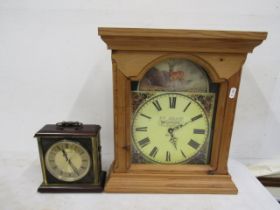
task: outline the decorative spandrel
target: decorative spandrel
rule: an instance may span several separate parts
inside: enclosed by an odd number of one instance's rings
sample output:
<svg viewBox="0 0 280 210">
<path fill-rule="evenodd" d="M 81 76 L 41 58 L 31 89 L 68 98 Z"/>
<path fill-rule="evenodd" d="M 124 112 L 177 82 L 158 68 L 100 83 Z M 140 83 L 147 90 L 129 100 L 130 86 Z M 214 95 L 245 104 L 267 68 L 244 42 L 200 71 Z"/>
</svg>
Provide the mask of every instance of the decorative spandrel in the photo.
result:
<svg viewBox="0 0 280 210">
<path fill-rule="evenodd" d="M 170 58 L 159 63 L 149 69 L 141 80 L 132 82 L 132 115 L 133 117 L 131 121 L 132 163 L 175 164 L 208 164 L 210 160 L 213 123 L 213 116 L 215 109 L 215 98 L 218 87 L 210 81 L 208 76 L 202 67 L 186 59 Z"/>
</svg>

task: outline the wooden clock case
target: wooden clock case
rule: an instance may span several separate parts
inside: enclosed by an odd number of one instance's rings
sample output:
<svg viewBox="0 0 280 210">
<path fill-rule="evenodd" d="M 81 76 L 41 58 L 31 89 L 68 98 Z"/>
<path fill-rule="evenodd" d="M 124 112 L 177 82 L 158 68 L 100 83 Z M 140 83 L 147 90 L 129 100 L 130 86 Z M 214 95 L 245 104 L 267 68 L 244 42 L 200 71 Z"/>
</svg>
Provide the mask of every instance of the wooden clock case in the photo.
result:
<svg viewBox="0 0 280 210">
<path fill-rule="evenodd" d="M 79 192 L 102 192 L 104 187 L 106 176 L 106 172 L 102 171 L 101 162 L 100 130 L 101 128 L 99 125 L 89 124 L 84 125 L 78 122 L 63 122 L 55 124 L 47 124 L 34 135 L 37 139 L 40 157 L 41 166 L 43 178 L 43 182 L 38 189 L 38 192 L 45 193 L 56 193 Z M 91 161 L 91 165 L 90 169 L 86 175 L 80 179 L 72 182 L 66 182 L 58 179 L 51 174 L 49 172 L 46 166 L 45 155 L 48 149 L 53 145 L 58 142 L 65 141 L 65 139 L 71 142 L 78 143 L 89 153 Z"/>
<path fill-rule="evenodd" d="M 98 32 L 102 39 L 112 51 L 114 102 L 114 134 L 115 155 L 105 188 L 106 192 L 174 193 L 207 193 L 236 194 L 237 190 L 228 172 L 227 165 L 229 150 L 242 67 L 249 53 L 266 38 L 267 32 L 210 31 L 202 30 L 179 30 L 157 29 L 99 28 Z M 131 106 L 130 81 L 140 80 L 151 67 L 168 58 L 185 58 L 203 67 L 212 81 L 219 84 L 219 91 L 218 95 L 210 163 L 206 165 L 172 165 L 150 164 L 135 164 L 131 163 Z"/>
</svg>

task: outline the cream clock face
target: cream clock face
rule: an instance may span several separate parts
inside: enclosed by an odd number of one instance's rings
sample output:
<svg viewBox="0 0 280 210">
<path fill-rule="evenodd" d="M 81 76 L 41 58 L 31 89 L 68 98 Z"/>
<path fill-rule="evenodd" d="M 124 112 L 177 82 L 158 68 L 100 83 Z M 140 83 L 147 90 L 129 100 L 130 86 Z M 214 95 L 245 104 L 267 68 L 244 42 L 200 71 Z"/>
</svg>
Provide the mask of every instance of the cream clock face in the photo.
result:
<svg viewBox="0 0 280 210">
<path fill-rule="evenodd" d="M 69 182 L 76 181 L 84 177 L 88 173 L 91 164 L 90 157 L 87 151 L 78 143 L 67 140 L 62 140 L 57 143 L 53 144 L 48 150 L 45 156 L 46 167 L 49 172 L 56 178 L 63 181 Z"/>
<path fill-rule="evenodd" d="M 158 163 L 169 164 L 183 163 L 196 155 L 207 140 L 209 132 L 209 123 L 204 110 L 200 104 L 189 97 L 180 93 L 162 93 L 156 95 L 142 103 L 136 111 L 134 117 L 132 124 L 132 136 L 133 142 L 138 151 L 142 154 L 144 158 L 150 161 Z"/>
</svg>

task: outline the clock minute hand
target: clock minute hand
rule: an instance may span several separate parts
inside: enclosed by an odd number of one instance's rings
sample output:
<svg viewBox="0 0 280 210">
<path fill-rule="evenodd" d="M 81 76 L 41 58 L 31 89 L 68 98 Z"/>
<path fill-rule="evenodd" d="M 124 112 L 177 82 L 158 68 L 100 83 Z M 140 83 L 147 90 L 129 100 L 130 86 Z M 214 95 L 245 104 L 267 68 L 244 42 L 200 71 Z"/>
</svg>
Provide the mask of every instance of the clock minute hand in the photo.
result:
<svg viewBox="0 0 280 210">
<path fill-rule="evenodd" d="M 74 172 L 78 175 L 79 175 L 77 168 L 74 166 L 71 160 L 67 155 L 67 154 L 63 148 L 62 152 L 64 157 L 65 157 L 66 161 L 70 166 Z"/>
<path fill-rule="evenodd" d="M 68 162 L 71 167 L 76 174 L 79 175 L 78 169 L 75 167 L 70 159 L 68 159 Z"/>
<path fill-rule="evenodd" d="M 190 120 L 188 121 L 183 124 L 181 124 L 171 129 L 173 130 L 177 130 L 185 126 L 194 120 Z"/>
</svg>

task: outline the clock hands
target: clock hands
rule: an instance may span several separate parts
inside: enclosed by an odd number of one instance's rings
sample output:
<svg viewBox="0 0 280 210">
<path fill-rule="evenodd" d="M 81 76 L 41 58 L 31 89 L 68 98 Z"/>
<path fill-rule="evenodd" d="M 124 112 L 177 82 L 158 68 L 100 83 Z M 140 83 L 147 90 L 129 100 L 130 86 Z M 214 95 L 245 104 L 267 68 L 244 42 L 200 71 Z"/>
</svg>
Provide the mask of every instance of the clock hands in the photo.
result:
<svg viewBox="0 0 280 210">
<path fill-rule="evenodd" d="M 176 150 L 177 150 L 177 138 L 173 136 L 175 135 L 173 135 L 174 129 L 170 128 L 168 130 L 169 135 L 170 133 L 170 138 L 169 142 L 172 143 Z"/>
<path fill-rule="evenodd" d="M 63 155 L 66 160 L 66 161 L 70 166 L 74 172 L 78 175 L 79 175 L 78 169 L 74 166 L 71 160 L 67 155 L 67 154 L 64 149 L 62 151 Z"/>
<path fill-rule="evenodd" d="M 174 130 L 172 131 L 177 130 L 185 126 L 194 120 L 190 120 L 188 121 L 183 124 L 178 125 L 175 127 L 170 129 Z"/>
<path fill-rule="evenodd" d="M 190 123 L 195 121 L 203 117 L 203 115 L 201 114 L 198 115 L 193 117 L 188 121 L 183 124 L 177 125 L 177 126 L 173 128 L 173 130 L 177 130 L 185 126 Z"/>
<path fill-rule="evenodd" d="M 75 173 L 79 176 L 79 174 L 78 170 L 73 164 L 70 158 L 68 162 L 69 162 L 69 164 Z"/>
<path fill-rule="evenodd" d="M 169 135 L 170 133 L 170 138 L 169 142 L 172 143 L 176 150 L 177 150 L 177 138 L 173 136 L 175 135 L 172 133 L 176 130 L 177 130 L 185 126 L 191 122 L 192 122 L 197 119 L 193 118 L 192 119 L 182 124 L 180 124 L 172 128 L 169 128 L 168 131 Z"/>
</svg>

